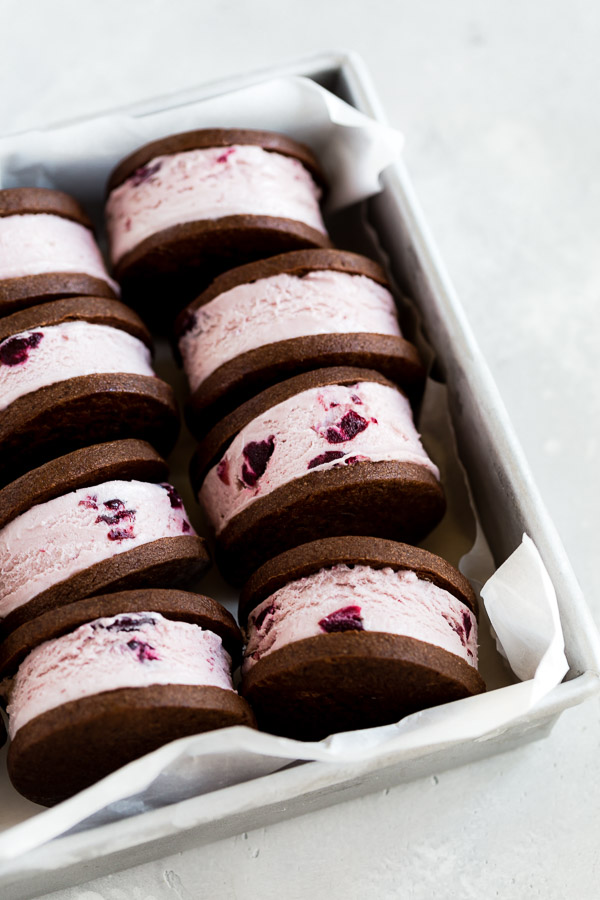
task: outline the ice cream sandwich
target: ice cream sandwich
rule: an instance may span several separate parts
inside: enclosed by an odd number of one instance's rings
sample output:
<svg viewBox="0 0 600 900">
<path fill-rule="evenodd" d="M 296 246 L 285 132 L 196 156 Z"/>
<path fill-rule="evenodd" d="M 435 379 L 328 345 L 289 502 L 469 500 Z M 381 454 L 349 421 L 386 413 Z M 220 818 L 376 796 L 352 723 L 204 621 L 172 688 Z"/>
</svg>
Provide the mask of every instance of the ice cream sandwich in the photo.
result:
<svg viewBox="0 0 600 900">
<path fill-rule="evenodd" d="M 214 427 L 200 445 L 191 463 L 191 480 L 216 535 L 217 561 L 225 577 L 235 584 L 242 582 L 270 557 L 314 539 L 349 534 L 369 534 L 417 543 L 440 521 L 446 507 L 438 470 L 421 443 L 406 394 L 379 373 L 365 369 L 339 367 L 318 370 L 283 381 L 248 401 Z"/>
<path fill-rule="evenodd" d="M 188 584 L 206 568 L 210 560 L 204 540 L 195 534 L 177 491 L 166 480 L 168 473 L 166 463 L 147 442 L 132 440 L 104 443 L 76 451 L 38 467 L 0 491 L 0 632 L 4 635 L 28 620 L 51 609 L 107 591 L 141 587 L 168 587 Z"/>
<path fill-rule="evenodd" d="M 285 378 L 318 368 L 345 365 L 375 369 L 410 391 L 423 382 L 425 374 L 417 349 L 401 336 L 395 303 L 385 272 L 375 261 L 347 251 L 315 249 L 286 253 L 240 267 L 222 274 L 179 315 L 176 325 L 178 344 L 191 391 L 188 413 L 189 428 L 200 438 L 209 425 L 258 392 Z"/>
<path fill-rule="evenodd" d="M 8 771 L 14 787 L 29 800 L 50 806 L 68 797 L 125 764 L 177 738 L 234 725 L 255 725 L 251 707 L 233 689 L 231 673 L 241 651 L 241 634 L 232 616 L 211 598 L 182 591 L 151 589 L 121 592 L 84 600 L 50 611 L 17 629 L 0 647 L 0 687 L 8 705 L 10 744 L 8 756 Z"/>
<path fill-rule="evenodd" d="M 115 277 L 132 295 L 143 286 L 144 297 L 150 285 L 169 285 L 169 307 L 162 298 L 163 318 L 178 294 L 186 293 L 189 301 L 220 271 L 250 261 L 294 249 L 331 246 L 319 207 L 323 177 L 318 163 L 310 149 L 286 136 L 272 132 L 232 129 L 206 129 L 171 136 L 146 144 L 121 162 L 109 179 L 106 218 Z"/>
<path fill-rule="evenodd" d="M 59 191 L 42 188 L 25 187 L 0 190 L 0 316 L 34 305 L 62 297 L 85 295 L 112 298 L 119 297 L 119 287 L 109 276 L 95 240 L 91 222 L 77 201 L 69 195 Z"/>
<path fill-rule="evenodd" d="M 165 453 L 173 448 L 179 429 L 178 411 L 172 388 L 156 376 L 151 364 L 151 338 L 140 318 L 128 307 L 118 301 L 102 298 L 79 297 L 62 299 L 20 311 L 0 320 L 0 483 L 5 483 L 30 467 L 82 446 L 108 440 L 132 437 L 149 440 Z"/>
<path fill-rule="evenodd" d="M 241 691 L 254 708 L 260 728 L 276 734 L 306 740 L 319 740 L 332 733 L 393 723 L 413 712 L 483 692 L 486 687 L 477 670 L 477 599 L 468 581 L 445 560 L 427 551 L 389 540 L 347 536 L 308 543 L 267 562 L 249 579 L 240 598 L 240 622 L 245 626 L 247 637 Z"/>
</svg>

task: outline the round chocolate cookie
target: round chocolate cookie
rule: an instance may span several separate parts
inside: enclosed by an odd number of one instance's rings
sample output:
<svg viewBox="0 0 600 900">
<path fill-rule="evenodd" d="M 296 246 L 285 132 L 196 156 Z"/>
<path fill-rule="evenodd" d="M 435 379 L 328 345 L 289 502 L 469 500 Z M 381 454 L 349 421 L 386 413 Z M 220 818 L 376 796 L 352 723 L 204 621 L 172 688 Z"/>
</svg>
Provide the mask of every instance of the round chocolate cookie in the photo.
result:
<svg viewBox="0 0 600 900">
<path fill-rule="evenodd" d="M 219 277 L 179 315 L 175 328 L 192 392 L 186 415 L 191 432 L 201 438 L 217 420 L 254 395 L 284 378 L 327 366 L 357 366 L 377 370 L 410 392 L 423 384 L 425 371 L 416 348 L 400 335 L 393 295 L 384 271 L 376 262 L 354 253 L 327 248 L 286 253 L 228 271 Z"/>
<path fill-rule="evenodd" d="M 19 312 L 0 320 L 0 484 L 5 484 L 33 466 L 87 444 L 130 437 L 148 440 L 166 454 L 173 448 L 179 429 L 178 411 L 172 388 L 154 375 L 150 359 L 151 338 L 144 324 L 130 308 L 115 300 L 77 297 L 58 300 Z"/>
<path fill-rule="evenodd" d="M 77 201 L 68 194 L 50 189 L 29 187 L 0 190 L 0 241 L 7 251 L 5 260 L 0 262 L 0 317 L 21 309 L 63 297 L 88 295 L 115 299 L 118 295 L 118 287 L 109 277 L 94 239 L 91 222 Z"/>
<path fill-rule="evenodd" d="M 147 315 L 164 319 L 172 310 L 174 302 L 187 303 L 219 273 L 227 268 L 289 250 L 331 246 L 317 206 L 323 177 L 313 153 L 305 146 L 284 135 L 269 132 L 234 129 L 206 129 L 167 137 L 147 144 L 119 163 L 108 182 L 107 221 L 115 276 L 122 285 L 128 303 L 142 304 Z M 165 289 L 169 299 L 165 310 Z"/>
<path fill-rule="evenodd" d="M 485 691 L 485 685 L 477 670 L 477 599 L 468 581 L 444 559 L 423 550 L 397 542 L 366 537 L 346 536 L 308 543 L 278 556 L 261 567 L 246 584 L 240 599 L 240 619 L 246 623 L 247 639 L 241 691 L 254 708 L 260 728 L 276 734 L 303 740 L 319 740 L 332 733 L 393 723 L 414 712 Z"/>
<path fill-rule="evenodd" d="M 29 800 L 50 806 L 76 793 L 123 765 L 177 738 L 234 725 L 256 725 L 250 705 L 233 690 L 230 668 L 238 662 L 243 639 L 231 614 L 209 597 L 181 591 L 150 589 L 115 593 L 81 601 L 46 613 L 16 630 L 0 647 L 0 677 L 14 676 L 7 693 L 11 743 L 8 756 L 8 771 L 14 787 Z"/>
<path fill-rule="evenodd" d="M 346 534 L 366 534 L 418 542 L 440 521 L 446 507 L 438 472 L 421 445 L 407 397 L 381 374 L 370 370 L 340 367 L 303 374 L 271 387 L 237 409 L 216 426 L 201 443 L 191 463 L 191 480 L 216 534 L 217 561 L 224 576 L 235 585 L 242 582 L 270 557 L 314 539 Z"/>
<path fill-rule="evenodd" d="M 107 443 L 75 451 L 36 469 L 0 490 L 0 567 L 4 574 L 0 588 L 0 633 L 4 636 L 34 617 L 81 599 L 109 591 L 141 587 L 167 587 L 190 584 L 211 562 L 204 539 L 194 534 L 177 491 L 164 480 L 168 472 L 165 461 L 146 442 L 127 440 Z"/>
</svg>

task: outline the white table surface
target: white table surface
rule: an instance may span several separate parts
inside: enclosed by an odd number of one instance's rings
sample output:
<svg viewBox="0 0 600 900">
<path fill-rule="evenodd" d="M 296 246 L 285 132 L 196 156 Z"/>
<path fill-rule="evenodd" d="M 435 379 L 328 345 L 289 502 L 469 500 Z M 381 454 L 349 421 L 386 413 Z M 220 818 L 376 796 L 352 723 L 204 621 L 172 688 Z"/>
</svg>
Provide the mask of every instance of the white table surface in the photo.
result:
<svg viewBox="0 0 600 900">
<path fill-rule="evenodd" d="M 430 225 L 593 612 L 600 616 L 599 578 L 600 340 L 600 129 L 597 122 L 600 105 L 600 7 L 592 0 L 362 0 L 305 0 L 294 5 L 268 0 L 120 0 L 24 0 L 0 0 L 0 131 L 11 131 L 87 114 L 321 50 L 352 48 L 364 57 L 392 122 L 406 134 L 405 158 Z M 195 900 L 199 898 L 424 898 L 597 898 L 600 894 L 599 704 L 597 698 L 564 714 L 549 739 L 499 757 L 194 850 L 50 895 L 57 900 Z"/>
</svg>

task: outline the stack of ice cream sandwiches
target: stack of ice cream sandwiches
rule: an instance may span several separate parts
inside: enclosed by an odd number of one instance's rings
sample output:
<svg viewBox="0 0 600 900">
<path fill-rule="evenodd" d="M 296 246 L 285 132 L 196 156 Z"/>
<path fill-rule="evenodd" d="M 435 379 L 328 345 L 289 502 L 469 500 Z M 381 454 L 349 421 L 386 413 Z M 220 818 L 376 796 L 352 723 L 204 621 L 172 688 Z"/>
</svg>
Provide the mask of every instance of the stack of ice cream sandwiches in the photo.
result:
<svg viewBox="0 0 600 900">
<path fill-rule="evenodd" d="M 179 414 L 172 387 L 156 376 L 152 364 L 152 338 L 140 316 L 118 299 L 120 288 L 107 272 L 87 217 L 75 199 L 61 192 L 38 188 L 0 190 L 0 691 L 7 707 L 9 737 L 8 770 L 14 784 L 26 797 L 46 805 L 57 802 L 123 764 L 177 737 L 234 724 L 255 724 L 250 707 L 233 688 L 232 673 L 238 664 L 243 639 L 233 618 L 213 599 L 178 589 L 195 583 L 210 561 L 206 541 L 195 533 L 177 490 L 168 481 L 168 467 L 161 455 L 173 449 L 179 430 Z"/>
<path fill-rule="evenodd" d="M 313 151 L 284 134 L 236 129 L 210 129 L 169 136 L 139 148 L 118 164 L 108 182 L 105 219 L 113 276 L 106 274 L 88 219 L 74 200 L 58 192 L 27 189 L 0 192 L 0 279 L 0 491 L 0 676 L 9 716 L 9 771 L 18 790 L 37 801 L 51 804 L 167 740 L 211 728 L 243 723 L 297 739 L 320 739 L 333 732 L 391 723 L 414 711 L 485 690 L 477 669 L 477 600 L 467 580 L 446 561 L 415 546 L 440 522 L 446 507 L 439 469 L 424 447 L 412 415 L 427 376 L 417 348 L 401 333 L 393 291 L 383 270 L 375 261 L 333 246 L 320 211 L 327 183 Z M 189 474 L 212 535 L 217 563 L 226 580 L 240 588 L 239 625 L 211 598 L 183 591 L 209 563 L 205 540 L 196 535 L 162 460 L 177 438 L 177 410 L 171 389 L 152 373 L 149 325 L 172 340 L 190 386 L 185 418 L 198 443 Z M 231 675 L 245 645 L 238 694 Z M 28 244 L 12 244 L 28 228 Z"/>
</svg>

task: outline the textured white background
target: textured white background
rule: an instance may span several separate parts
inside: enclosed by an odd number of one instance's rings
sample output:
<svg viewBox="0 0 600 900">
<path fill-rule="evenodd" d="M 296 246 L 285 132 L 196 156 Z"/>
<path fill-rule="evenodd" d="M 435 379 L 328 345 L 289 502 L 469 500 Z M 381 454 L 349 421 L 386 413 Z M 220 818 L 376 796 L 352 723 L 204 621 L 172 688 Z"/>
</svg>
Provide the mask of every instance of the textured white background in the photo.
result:
<svg viewBox="0 0 600 900">
<path fill-rule="evenodd" d="M 0 0 L 0 131 L 11 131 L 93 112 L 321 50 L 352 47 L 364 56 L 391 120 L 407 137 L 405 156 L 430 225 L 505 402 L 541 490 L 597 619 L 600 614 L 598 562 L 600 423 L 600 124 L 600 6 L 592 0 L 341 0 L 301 0 L 295 4 L 272 0 L 103 0 Z M 548 740 L 523 750 L 254 832 L 51 895 L 58 900 L 195 900 L 199 898 L 412 898 L 597 898 L 600 894 L 599 702 L 595 700 L 565 714 Z"/>
</svg>

